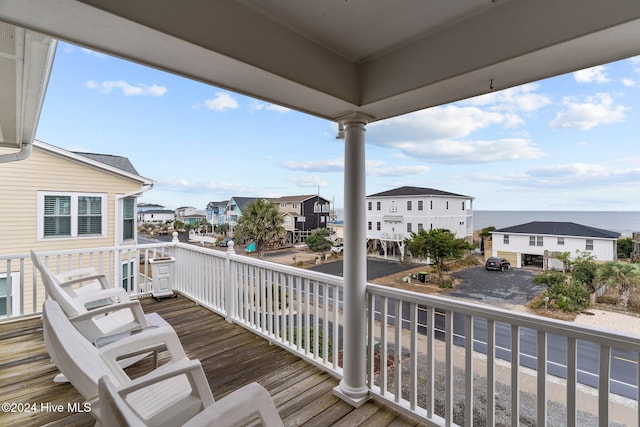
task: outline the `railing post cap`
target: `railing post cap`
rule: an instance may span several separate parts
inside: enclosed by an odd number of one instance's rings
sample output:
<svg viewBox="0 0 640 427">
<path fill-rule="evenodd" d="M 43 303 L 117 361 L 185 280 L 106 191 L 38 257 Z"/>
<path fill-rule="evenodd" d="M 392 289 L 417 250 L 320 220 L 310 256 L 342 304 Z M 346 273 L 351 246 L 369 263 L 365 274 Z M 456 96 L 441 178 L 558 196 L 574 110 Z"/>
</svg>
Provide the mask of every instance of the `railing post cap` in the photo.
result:
<svg viewBox="0 0 640 427">
<path fill-rule="evenodd" d="M 178 243 L 179 241 L 178 236 L 178 232 L 176 231 L 175 230 L 172 234 L 173 237 L 172 242 L 173 243 Z"/>
</svg>

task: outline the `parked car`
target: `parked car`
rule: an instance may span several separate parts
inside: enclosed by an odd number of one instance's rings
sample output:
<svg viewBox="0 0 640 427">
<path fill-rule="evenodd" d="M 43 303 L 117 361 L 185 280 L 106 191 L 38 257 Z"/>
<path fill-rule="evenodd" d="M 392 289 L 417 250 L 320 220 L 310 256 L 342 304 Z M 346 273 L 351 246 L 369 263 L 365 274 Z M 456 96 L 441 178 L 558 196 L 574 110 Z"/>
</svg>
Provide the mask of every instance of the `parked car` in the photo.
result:
<svg viewBox="0 0 640 427">
<path fill-rule="evenodd" d="M 343 243 L 339 243 L 339 244 L 332 246 L 330 250 L 331 250 L 332 253 L 341 254 L 343 253 L 343 249 L 344 249 Z"/>
<path fill-rule="evenodd" d="M 228 246 L 228 242 L 232 240 L 231 238 L 227 237 L 226 237 L 219 242 L 219 246 L 222 247 L 226 247 Z"/>
<path fill-rule="evenodd" d="M 485 264 L 485 268 L 488 270 L 495 270 L 504 271 L 509 269 L 510 267 L 510 263 L 506 259 L 498 257 L 492 257 L 488 258 Z"/>
</svg>

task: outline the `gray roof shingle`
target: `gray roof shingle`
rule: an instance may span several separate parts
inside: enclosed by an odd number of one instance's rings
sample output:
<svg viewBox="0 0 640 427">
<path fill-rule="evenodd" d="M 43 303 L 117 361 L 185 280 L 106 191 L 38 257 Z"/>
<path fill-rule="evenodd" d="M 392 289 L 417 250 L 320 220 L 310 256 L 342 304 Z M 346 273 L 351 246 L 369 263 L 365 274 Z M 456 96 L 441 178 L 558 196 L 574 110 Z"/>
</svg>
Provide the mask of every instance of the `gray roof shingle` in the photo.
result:
<svg viewBox="0 0 640 427">
<path fill-rule="evenodd" d="M 401 187 L 370 195 L 366 197 L 379 197 L 402 196 L 452 196 L 457 197 L 472 198 L 469 196 L 463 195 L 444 191 L 430 188 L 414 187 L 408 186 Z"/>
<path fill-rule="evenodd" d="M 139 175 L 139 174 L 127 157 L 105 154 L 90 153 L 78 152 L 74 152 L 74 153 L 88 158 L 95 161 L 111 166 L 132 174 Z"/>
<path fill-rule="evenodd" d="M 616 239 L 620 237 L 620 233 L 569 222 L 534 221 L 527 223 L 495 230 L 495 232 L 502 233 L 551 235 L 601 238 Z"/>
</svg>

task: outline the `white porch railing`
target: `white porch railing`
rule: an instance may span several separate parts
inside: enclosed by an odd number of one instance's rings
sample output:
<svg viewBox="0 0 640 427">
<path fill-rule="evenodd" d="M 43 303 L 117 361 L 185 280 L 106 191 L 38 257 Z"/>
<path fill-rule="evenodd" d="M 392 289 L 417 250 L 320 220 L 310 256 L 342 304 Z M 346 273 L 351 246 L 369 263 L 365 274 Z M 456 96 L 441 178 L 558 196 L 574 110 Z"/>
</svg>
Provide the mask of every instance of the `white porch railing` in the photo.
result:
<svg viewBox="0 0 640 427">
<path fill-rule="evenodd" d="M 639 425 L 637 386 L 640 382 L 637 364 L 640 351 L 640 338 L 470 303 L 367 284 L 368 332 L 368 383 L 372 396 L 431 425 L 472 425 L 480 418 L 485 425 L 521 424 L 576 426 L 583 423 Z M 149 296 L 152 288 L 146 258 L 171 255 L 176 258 L 173 282 L 174 290 L 278 345 L 284 346 L 310 362 L 341 377 L 342 324 L 343 314 L 342 297 L 343 278 L 286 266 L 231 253 L 179 243 L 39 253 L 54 272 L 84 266 L 93 266 L 120 286 L 128 286 L 133 295 Z M 0 257 L 8 277 L 18 277 L 21 306 L 17 313 L 9 309 L 5 320 L 39 313 L 44 297 L 39 278 L 35 276 L 28 254 Z M 140 273 L 129 277 L 131 260 L 140 260 Z M 627 398 L 615 395 L 622 388 Z"/>
</svg>

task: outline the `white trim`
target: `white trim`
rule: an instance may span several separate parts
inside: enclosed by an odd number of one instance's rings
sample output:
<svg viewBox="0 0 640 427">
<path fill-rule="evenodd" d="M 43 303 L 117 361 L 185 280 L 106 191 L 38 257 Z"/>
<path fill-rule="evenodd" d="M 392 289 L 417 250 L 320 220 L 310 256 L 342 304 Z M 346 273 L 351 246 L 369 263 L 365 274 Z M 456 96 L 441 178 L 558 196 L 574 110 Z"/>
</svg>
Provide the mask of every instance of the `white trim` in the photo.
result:
<svg viewBox="0 0 640 427">
<path fill-rule="evenodd" d="M 107 200 L 108 196 L 107 193 L 98 193 L 50 191 L 37 191 L 37 241 L 80 239 L 88 239 L 107 236 Z M 44 200 L 45 196 L 69 196 L 71 199 L 71 236 L 44 236 Z M 78 225 L 78 198 L 83 196 L 90 197 L 101 197 L 101 234 L 78 235 L 77 229 Z"/>
<path fill-rule="evenodd" d="M 9 294 L 9 288 L 7 285 L 7 295 L 3 296 L 7 298 L 11 295 L 11 312 L 12 316 L 21 314 L 20 311 L 21 300 L 20 283 L 20 272 L 11 272 L 11 288 Z M 7 273 L 0 273 L 0 278 L 7 278 Z M 0 315 L 0 317 L 6 317 L 6 315 Z"/>
<path fill-rule="evenodd" d="M 94 160 L 49 144 L 36 140 L 34 140 L 33 146 L 53 154 L 61 156 L 71 160 L 76 161 L 95 168 L 128 178 L 146 185 L 153 185 L 154 181 L 148 178 L 128 172 L 118 168 Z"/>
</svg>

